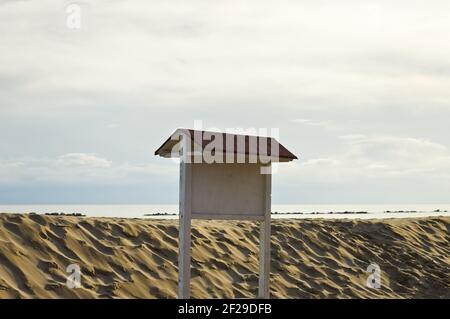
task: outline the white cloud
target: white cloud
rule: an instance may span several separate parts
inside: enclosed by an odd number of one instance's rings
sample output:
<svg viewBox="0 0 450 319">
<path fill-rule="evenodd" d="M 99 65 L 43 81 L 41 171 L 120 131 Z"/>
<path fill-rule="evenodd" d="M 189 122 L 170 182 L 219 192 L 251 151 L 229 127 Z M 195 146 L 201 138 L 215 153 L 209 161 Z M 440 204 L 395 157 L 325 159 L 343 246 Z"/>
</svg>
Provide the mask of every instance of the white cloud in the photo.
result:
<svg viewBox="0 0 450 319">
<path fill-rule="evenodd" d="M 23 167 L 26 164 L 20 161 L 2 160 L 0 160 L 0 169 L 11 169 Z"/>
<path fill-rule="evenodd" d="M 347 142 L 350 147 L 349 153 L 345 155 L 347 159 L 356 159 L 369 169 L 374 167 L 378 169 L 383 166 L 388 174 L 399 174 L 424 173 L 440 171 L 446 167 L 450 168 L 450 153 L 445 146 L 425 139 L 391 137 L 369 137 L 354 139 Z"/>
<path fill-rule="evenodd" d="M 327 120 L 323 120 L 317 121 L 319 120 L 306 119 L 298 118 L 300 119 L 296 119 L 292 120 L 292 122 L 300 124 L 302 124 L 315 127 L 314 126 L 322 128 L 329 128 L 327 129 L 337 128 L 340 126 L 338 125 L 332 121 Z"/>
<path fill-rule="evenodd" d="M 317 159 L 313 159 L 307 160 L 304 164 L 304 165 L 309 166 L 336 166 L 340 164 L 340 161 L 336 159 L 332 158 L 315 158 Z"/>
<path fill-rule="evenodd" d="M 366 135 L 362 134 L 347 134 L 345 135 L 341 135 L 340 138 L 342 139 L 351 140 L 358 139 L 362 139 L 366 138 Z"/>
<path fill-rule="evenodd" d="M 132 6 L 125 2 L 87 1 L 89 28 L 85 33 L 69 32 L 64 25 L 65 15 L 64 6 L 50 1 L 9 3 L 0 6 L 0 29 L 4 29 L 0 59 L 0 74 L 10 82 L 18 81 L 13 89 L 3 93 L 5 103 L 0 111 L 17 112 L 22 109 L 38 113 L 43 109 L 93 105 L 100 99 L 116 101 L 118 97 L 127 101 L 129 107 L 151 101 L 167 106 L 196 105 L 201 101 L 207 104 L 209 99 L 224 99 L 231 96 L 238 100 L 258 99 L 255 103 L 271 99 L 300 108 L 318 108 L 318 103 L 311 105 L 304 100 L 326 100 L 348 107 L 366 107 L 383 102 L 425 104 L 429 107 L 450 105 L 448 56 L 450 45 L 446 40 L 450 27 L 445 13 L 450 8 L 446 1 L 435 1 L 432 6 L 422 2 L 400 1 L 386 1 L 376 2 L 355 0 L 337 4 L 320 2 L 314 3 L 294 1 L 260 1 L 257 5 L 250 3 L 190 1 L 182 2 L 134 1 Z M 56 102 L 39 104 L 39 100 Z M 241 105 L 230 106 L 238 110 Z"/>
<path fill-rule="evenodd" d="M 104 168 L 108 168 L 112 166 L 112 161 L 107 160 L 103 158 L 98 157 L 94 154 L 76 153 L 71 153 L 60 156 L 57 160 L 55 164 L 65 166 L 83 167 Z"/>
<path fill-rule="evenodd" d="M 399 178 L 403 179 L 414 178 L 433 178 L 441 180 L 450 177 L 450 151 L 443 145 L 423 139 L 386 136 L 376 136 L 355 135 L 343 136 L 346 147 L 344 151 L 340 153 L 320 158 L 316 158 L 292 164 L 281 168 L 281 172 L 302 180 L 339 183 L 345 184 L 346 182 L 364 179 L 372 179 Z"/>
<path fill-rule="evenodd" d="M 69 153 L 58 157 L 54 159 L 36 158 L 28 158 L 17 161 L 0 161 L 0 177 L 1 175 L 0 185 L 11 185 L 36 183 L 49 184 L 78 184 L 95 185 L 107 183 L 111 184 L 124 185 L 132 183 L 148 183 L 150 179 L 172 176 L 176 176 L 175 172 L 179 167 L 166 162 L 165 165 L 147 164 L 114 163 L 111 161 L 91 154 L 79 153 Z"/>
</svg>

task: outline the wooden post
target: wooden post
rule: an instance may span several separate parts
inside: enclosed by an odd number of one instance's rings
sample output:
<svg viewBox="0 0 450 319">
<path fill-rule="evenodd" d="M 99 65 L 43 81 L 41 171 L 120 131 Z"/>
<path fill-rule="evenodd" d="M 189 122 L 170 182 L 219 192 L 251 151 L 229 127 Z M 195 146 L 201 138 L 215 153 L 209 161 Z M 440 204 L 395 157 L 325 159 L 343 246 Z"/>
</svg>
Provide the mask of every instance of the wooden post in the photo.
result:
<svg viewBox="0 0 450 319">
<path fill-rule="evenodd" d="M 271 221 L 271 179 L 272 177 L 271 172 L 266 172 L 265 179 L 265 206 L 264 204 L 265 211 L 264 220 L 260 224 L 260 237 L 259 260 L 259 285 L 258 298 L 270 298 L 270 291 L 269 287 L 270 281 L 270 239 L 271 229 L 270 225 Z M 269 171 L 271 168 L 270 163 L 269 165 Z"/>
<path fill-rule="evenodd" d="M 191 192 L 192 164 L 186 162 L 187 155 L 186 157 L 187 148 L 183 147 L 180 165 L 180 197 L 179 208 L 180 212 L 179 217 L 179 247 L 178 294 L 178 299 L 185 299 L 190 298 L 190 274 L 191 252 L 191 198 L 192 200 Z M 185 136 L 182 136 L 182 140 L 185 141 Z M 182 144 L 186 147 L 186 142 Z"/>
</svg>

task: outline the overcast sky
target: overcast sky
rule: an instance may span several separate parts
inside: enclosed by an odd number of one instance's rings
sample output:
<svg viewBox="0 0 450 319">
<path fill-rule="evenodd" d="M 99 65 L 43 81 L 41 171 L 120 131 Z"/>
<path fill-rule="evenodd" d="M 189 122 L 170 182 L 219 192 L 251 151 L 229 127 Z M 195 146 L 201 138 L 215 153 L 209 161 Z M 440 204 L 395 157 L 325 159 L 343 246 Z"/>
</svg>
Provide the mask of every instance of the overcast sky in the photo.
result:
<svg viewBox="0 0 450 319">
<path fill-rule="evenodd" d="M 153 151 L 178 127 L 192 127 L 195 120 L 202 120 L 205 128 L 279 128 L 281 143 L 300 157 L 299 161 L 281 166 L 273 181 L 273 203 L 449 203 L 450 195 L 450 1 L 429 1 L 346 1 L 232 1 L 169 1 L 84 1 L 81 6 L 81 29 L 67 28 L 67 1 L 26 1 L 0 0 L 0 204 L 36 203 L 178 203 L 178 166 L 171 161 L 154 156 Z"/>
</svg>

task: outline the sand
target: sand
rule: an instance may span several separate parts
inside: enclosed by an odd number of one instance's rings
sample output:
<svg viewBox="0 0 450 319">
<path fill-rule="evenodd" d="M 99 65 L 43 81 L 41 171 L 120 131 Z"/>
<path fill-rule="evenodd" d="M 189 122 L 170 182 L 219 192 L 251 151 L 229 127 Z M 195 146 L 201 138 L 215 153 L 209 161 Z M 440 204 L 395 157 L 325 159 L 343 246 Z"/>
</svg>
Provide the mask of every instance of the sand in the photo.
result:
<svg viewBox="0 0 450 319">
<path fill-rule="evenodd" d="M 0 298 L 175 298 L 177 289 L 177 220 L 158 220 L 0 214 Z M 272 227 L 271 296 L 275 298 L 450 298 L 450 217 L 445 217 L 353 221 L 349 220 L 273 220 Z M 192 298 L 254 297 L 257 291 L 258 251 L 258 230 L 253 223 L 230 221 L 193 221 L 192 278 Z M 66 266 L 77 263 L 82 270 L 81 288 L 69 289 L 66 285 Z M 381 289 L 366 287 L 366 268 L 372 261 L 381 267 Z"/>
</svg>

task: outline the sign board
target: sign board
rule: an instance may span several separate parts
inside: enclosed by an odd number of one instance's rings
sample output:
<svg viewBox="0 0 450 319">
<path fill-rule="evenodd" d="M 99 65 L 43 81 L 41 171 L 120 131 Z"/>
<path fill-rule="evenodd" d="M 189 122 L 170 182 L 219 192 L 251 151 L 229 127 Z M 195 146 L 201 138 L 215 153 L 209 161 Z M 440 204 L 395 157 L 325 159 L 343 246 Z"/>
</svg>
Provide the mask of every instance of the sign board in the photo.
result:
<svg viewBox="0 0 450 319">
<path fill-rule="evenodd" d="M 266 195 L 266 175 L 260 174 L 260 164 L 224 163 L 203 164 L 199 163 L 191 163 L 191 173 L 192 218 L 227 219 L 254 219 L 263 220 L 265 215 Z"/>
<path fill-rule="evenodd" d="M 174 138 L 169 138 L 154 154 L 165 157 L 180 156 L 179 250 L 179 264 L 178 297 L 184 299 L 190 297 L 191 232 L 191 219 L 218 219 L 251 220 L 259 222 L 260 235 L 259 252 L 259 281 L 258 298 L 269 298 L 270 256 L 271 173 L 271 163 L 275 161 L 280 162 L 286 162 L 297 158 L 274 139 L 265 137 L 263 139 L 267 144 L 263 147 L 257 137 L 239 136 L 232 134 L 186 130 L 179 129 L 171 137 L 177 136 L 178 140 L 174 142 Z M 215 134 L 222 135 L 221 139 L 226 141 L 243 139 L 241 145 L 249 145 L 252 138 L 256 139 L 257 143 L 254 149 L 256 153 L 249 153 L 247 149 L 240 153 L 234 146 L 224 145 L 220 151 L 227 156 L 231 154 L 231 158 L 241 155 L 245 158 L 262 156 L 270 161 L 243 162 L 194 162 L 186 150 L 192 150 L 193 135 L 202 136 L 207 133 L 208 137 Z M 203 141 L 195 142 L 202 152 L 208 147 Z M 264 147 L 266 151 L 269 144 L 272 148 L 272 152 L 261 154 Z M 273 146 L 280 147 L 280 151 L 273 152 Z M 272 154 L 277 154 L 276 159 Z"/>
</svg>

